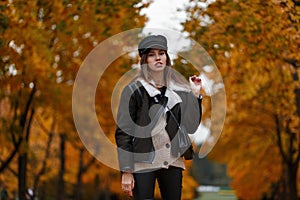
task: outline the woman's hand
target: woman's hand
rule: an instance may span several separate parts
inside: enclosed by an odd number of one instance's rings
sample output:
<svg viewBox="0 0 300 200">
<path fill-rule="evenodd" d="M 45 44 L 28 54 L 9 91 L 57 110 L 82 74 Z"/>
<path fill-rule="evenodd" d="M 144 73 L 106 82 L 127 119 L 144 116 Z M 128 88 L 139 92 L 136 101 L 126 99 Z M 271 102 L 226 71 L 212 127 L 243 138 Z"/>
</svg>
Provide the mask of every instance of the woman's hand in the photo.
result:
<svg viewBox="0 0 300 200">
<path fill-rule="evenodd" d="M 132 191 L 134 187 L 134 179 L 133 174 L 128 172 L 124 172 L 122 175 L 122 190 L 130 196 L 132 196 Z"/>
<path fill-rule="evenodd" d="M 200 90 L 202 86 L 202 83 L 201 78 L 200 78 L 195 75 L 194 75 L 190 77 L 189 78 L 190 86 L 194 95 L 197 97 L 199 97 L 200 93 Z"/>
</svg>

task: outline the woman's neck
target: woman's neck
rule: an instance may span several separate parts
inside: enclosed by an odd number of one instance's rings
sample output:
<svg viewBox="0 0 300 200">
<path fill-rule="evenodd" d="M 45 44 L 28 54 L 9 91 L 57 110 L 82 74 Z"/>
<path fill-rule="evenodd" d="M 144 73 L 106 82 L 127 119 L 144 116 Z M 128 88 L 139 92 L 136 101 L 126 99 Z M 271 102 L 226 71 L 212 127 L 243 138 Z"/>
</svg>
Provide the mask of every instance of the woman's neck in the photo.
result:
<svg viewBox="0 0 300 200">
<path fill-rule="evenodd" d="M 160 72 L 151 72 L 151 77 L 154 82 L 155 82 L 156 86 L 164 86 L 165 82 L 164 81 L 164 74 Z"/>
</svg>

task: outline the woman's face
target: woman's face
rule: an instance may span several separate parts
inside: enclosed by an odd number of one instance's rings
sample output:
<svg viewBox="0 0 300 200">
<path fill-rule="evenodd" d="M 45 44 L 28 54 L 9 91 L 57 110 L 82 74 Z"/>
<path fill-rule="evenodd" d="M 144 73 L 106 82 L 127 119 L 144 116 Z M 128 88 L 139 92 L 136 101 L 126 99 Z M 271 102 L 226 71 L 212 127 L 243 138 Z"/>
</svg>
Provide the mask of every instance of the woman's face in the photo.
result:
<svg viewBox="0 0 300 200">
<path fill-rule="evenodd" d="M 164 50 L 158 49 L 151 49 L 147 55 L 147 63 L 149 67 L 150 71 L 155 72 L 163 72 L 166 66 L 167 56 Z"/>
</svg>

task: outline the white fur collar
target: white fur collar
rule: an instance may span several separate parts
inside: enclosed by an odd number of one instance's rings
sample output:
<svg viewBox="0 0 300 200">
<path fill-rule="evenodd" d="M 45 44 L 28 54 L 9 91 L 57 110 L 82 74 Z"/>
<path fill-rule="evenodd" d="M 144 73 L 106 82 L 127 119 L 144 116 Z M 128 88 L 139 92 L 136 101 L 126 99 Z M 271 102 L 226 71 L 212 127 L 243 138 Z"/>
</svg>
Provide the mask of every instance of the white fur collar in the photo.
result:
<svg viewBox="0 0 300 200">
<path fill-rule="evenodd" d="M 176 84 L 174 82 L 170 82 L 170 87 L 168 87 L 166 91 L 165 96 L 168 97 L 168 102 L 167 104 L 170 109 L 177 104 L 183 101 L 182 100 L 180 97 L 175 91 L 184 91 L 188 92 L 190 91 L 189 89 Z M 144 87 L 149 95 L 149 96 L 153 97 L 160 94 L 162 93 L 156 88 L 152 85 L 147 82 L 143 79 L 138 79 L 138 80 Z"/>
</svg>

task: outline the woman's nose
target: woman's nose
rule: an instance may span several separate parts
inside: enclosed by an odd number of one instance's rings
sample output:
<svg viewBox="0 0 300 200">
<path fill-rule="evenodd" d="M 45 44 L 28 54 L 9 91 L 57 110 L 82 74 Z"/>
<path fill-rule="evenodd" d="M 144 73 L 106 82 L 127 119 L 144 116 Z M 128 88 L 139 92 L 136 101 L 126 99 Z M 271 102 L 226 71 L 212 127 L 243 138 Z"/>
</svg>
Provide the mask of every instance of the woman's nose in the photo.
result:
<svg viewBox="0 0 300 200">
<path fill-rule="evenodd" d="M 160 60 L 161 58 L 159 54 L 156 54 L 156 60 Z"/>
</svg>

